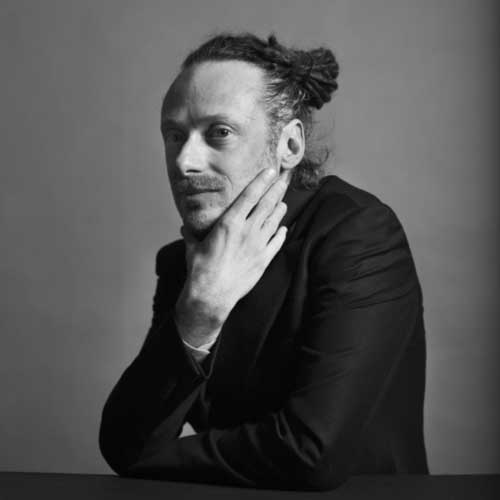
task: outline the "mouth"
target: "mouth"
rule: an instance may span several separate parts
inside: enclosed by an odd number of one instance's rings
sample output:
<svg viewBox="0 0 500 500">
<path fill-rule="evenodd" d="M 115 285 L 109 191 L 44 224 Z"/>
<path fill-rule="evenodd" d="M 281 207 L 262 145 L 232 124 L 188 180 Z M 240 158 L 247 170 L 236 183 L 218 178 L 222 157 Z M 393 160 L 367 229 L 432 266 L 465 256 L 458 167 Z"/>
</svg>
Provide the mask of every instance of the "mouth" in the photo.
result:
<svg viewBox="0 0 500 500">
<path fill-rule="evenodd" d="M 194 196 L 213 193 L 220 191 L 217 189 L 208 189 L 192 188 L 188 188 L 180 192 L 185 196 Z"/>
</svg>

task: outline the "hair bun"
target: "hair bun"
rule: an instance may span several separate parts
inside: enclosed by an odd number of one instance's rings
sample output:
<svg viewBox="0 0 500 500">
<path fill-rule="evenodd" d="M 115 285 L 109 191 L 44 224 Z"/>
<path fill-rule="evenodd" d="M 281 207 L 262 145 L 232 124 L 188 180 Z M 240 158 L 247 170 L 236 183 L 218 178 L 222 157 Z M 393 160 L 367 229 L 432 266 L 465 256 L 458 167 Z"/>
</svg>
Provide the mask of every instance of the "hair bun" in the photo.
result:
<svg viewBox="0 0 500 500">
<path fill-rule="evenodd" d="M 339 68 L 337 60 L 331 50 L 324 48 L 320 48 L 309 51 L 297 51 L 297 56 L 291 68 L 291 76 L 303 90 L 305 95 L 305 102 L 317 109 L 321 108 L 323 104 L 330 101 L 333 93 L 338 89 L 337 79 L 339 72 Z"/>
</svg>

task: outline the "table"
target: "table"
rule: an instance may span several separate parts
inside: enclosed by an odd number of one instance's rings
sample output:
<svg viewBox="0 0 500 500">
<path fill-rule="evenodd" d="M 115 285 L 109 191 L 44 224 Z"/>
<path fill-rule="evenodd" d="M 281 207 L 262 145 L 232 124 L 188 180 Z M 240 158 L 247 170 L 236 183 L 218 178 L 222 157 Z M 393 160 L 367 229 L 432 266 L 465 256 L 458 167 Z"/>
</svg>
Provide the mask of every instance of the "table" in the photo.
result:
<svg viewBox="0 0 500 500">
<path fill-rule="evenodd" d="M 500 475 L 420 476 L 415 475 L 381 476 L 354 476 L 336 490 L 324 492 L 305 492 L 261 490 L 190 483 L 172 482 L 120 478 L 112 475 L 98 475 L 42 473 L 0 472 L 0 500 L 48 499 L 53 500 L 63 499 L 78 500 L 148 500 L 152 499 L 185 500 L 195 499 L 208 500 L 275 500 L 294 499 L 364 500 L 390 500 L 395 499 L 414 500 L 452 500 L 496 500 L 500 499 Z"/>
</svg>

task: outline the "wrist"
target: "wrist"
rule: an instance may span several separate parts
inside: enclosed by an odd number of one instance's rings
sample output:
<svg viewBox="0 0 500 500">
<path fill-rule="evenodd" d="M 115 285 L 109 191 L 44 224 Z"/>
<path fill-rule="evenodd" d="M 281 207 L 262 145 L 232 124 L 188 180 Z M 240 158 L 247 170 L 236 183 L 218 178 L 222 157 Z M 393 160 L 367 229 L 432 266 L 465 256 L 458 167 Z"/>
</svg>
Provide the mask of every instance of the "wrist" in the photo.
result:
<svg viewBox="0 0 500 500">
<path fill-rule="evenodd" d="M 217 293 L 210 289 L 206 289 L 203 287 L 194 285 L 188 280 L 187 280 L 176 303 L 176 312 L 181 316 L 187 316 L 209 326 L 211 328 L 221 328 L 228 316 L 234 305 L 227 297 L 222 297 Z"/>
<path fill-rule="evenodd" d="M 176 303 L 175 310 L 175 316 L 178 321 L 185 324 L 204 326 L 208 329 L 217 329 L 221 328 L 225 320 L 225 316 L 212 305 L 205 300 L 192 295 L 183 295 L 182 293 Z"/>
<path fill-rule="evenodd" d="M 193 347 L 198 347 L 216 340 L 227 316 L 227 315 L 216 309 L 206 301 L 194 295 L 182 292 L 175 306 L 174 317 L 177 328 L 182 339 Z"/>
</svg>

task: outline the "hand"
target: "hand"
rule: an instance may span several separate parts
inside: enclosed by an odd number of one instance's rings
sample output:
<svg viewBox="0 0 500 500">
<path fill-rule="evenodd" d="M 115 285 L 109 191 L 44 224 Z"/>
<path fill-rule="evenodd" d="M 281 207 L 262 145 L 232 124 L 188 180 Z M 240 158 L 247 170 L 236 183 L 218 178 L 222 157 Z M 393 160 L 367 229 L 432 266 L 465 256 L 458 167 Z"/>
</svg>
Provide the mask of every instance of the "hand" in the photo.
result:
<svg viewBox="0 0 500 500">
<path fill-rule="evenodd" d="M 198 242 L 184 226 L 181 230 L 186 244 L 187 278 L 176 305 L 176 322 L 182 338 L 196 347 L 217 337 L 224 322 L 236 303 L 254 287 L 271 261 L 282 246 L 286 236 L 286 228 L 279 225 L 286 211 L 286 205 L 281 201 L 289 184 L 284 177 L 277 180 L 271 170 L 267 169 L 260 172 L 249 184 L 219 219 L 210 232 L 202 241 Z"/>
</svg>

